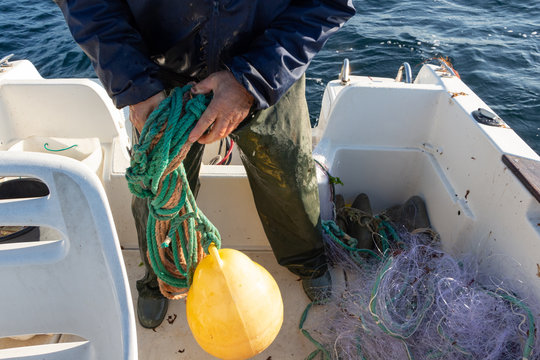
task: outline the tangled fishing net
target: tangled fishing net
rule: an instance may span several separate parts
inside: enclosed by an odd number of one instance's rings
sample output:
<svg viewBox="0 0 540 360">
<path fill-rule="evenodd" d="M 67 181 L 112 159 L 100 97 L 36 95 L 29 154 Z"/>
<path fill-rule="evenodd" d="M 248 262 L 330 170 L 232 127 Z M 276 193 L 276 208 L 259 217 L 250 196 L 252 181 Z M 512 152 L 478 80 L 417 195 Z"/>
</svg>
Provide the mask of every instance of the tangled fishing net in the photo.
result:
<svg viewBox="0 0 540 360">
<path fill-rule="evenodd" d="M 319 348 L 307 358 L 312 359 L 318 356 L 324 359 L 486 359 L 499 360 L 522 359 L 540 359 L 540 344 L 537 334 L 538 312 L 517 294 L 493 281 L 482 283 L 476 260 L 472 256 L 457 259 L 442 250 L 437 234 L 429 229 L 421 229 L 412 232 L 378 218 L 373 219 L 375 249 L 357 249 L 355 238 L 351 238 L 332 222 L 327 222 L 324 226 L 331 238 L 328 245 L 330 257 L 338 268 L 343 268 L 345 280 L 341 288 L 335 283 L 331 298 L 324 301 L 324 306 L 307 308 L 300 325 L 304 334 Z M 309 328 L 304 325 L 309 309 L 309 317 L 313 316 L 315 327 Z"/>
</svg>

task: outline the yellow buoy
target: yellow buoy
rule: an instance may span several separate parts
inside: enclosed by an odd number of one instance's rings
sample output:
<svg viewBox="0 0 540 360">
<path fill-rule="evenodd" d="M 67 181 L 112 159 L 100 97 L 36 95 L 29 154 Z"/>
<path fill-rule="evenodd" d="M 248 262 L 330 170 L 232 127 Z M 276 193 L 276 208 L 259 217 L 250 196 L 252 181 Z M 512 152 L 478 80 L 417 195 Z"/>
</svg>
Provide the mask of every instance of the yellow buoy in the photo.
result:
<svg viewBox="0 0 540 360">
<path fill-rule="evenodd" d="M 186 307 L 188 324 L 198 344 L 207 352 L 221 359 L 230 360 L 246 359 L 260 353 L 272 343 L 280 330 L 283 320 L 283 303 L 277 283 L 264 268 L 239 251 L 228 249 L 219 250 L 212 244 L 209 249 L 210 254 L 199 263 L 193 277 L 193 282 L 188 293 Z"/>
</svg>

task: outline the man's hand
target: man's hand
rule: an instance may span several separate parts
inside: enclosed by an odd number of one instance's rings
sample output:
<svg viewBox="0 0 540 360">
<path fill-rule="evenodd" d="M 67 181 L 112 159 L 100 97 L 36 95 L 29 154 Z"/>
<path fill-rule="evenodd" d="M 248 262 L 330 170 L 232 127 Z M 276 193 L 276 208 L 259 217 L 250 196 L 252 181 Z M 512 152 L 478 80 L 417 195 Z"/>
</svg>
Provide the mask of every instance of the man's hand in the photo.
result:
<svg viewBox="0 0 540 360">
<path fill-rule="evenodd" d="M 161 101 L 165 99 L 165 95 L 164 92 L 160 92 L 145 100 L 141 102 L 134 105 L 130 105 L 129 110 L 129 120 L 138 131 L 140 134 L 148 117 L 154 109 L 158 106 Z"/>
<path fill-rule="evenodd" d="M 193 142 L 197 141 L 202 144 L 209 144 L 215 141 L 226 137 L 246 118 L 254 101 L 253 97 L 234 77 L 229 71 L 222 71 L 212 74 L 191 88 L 194 94 L 205 94 L 213 92 L 213 97 L 209 105 L 190 134 L 189 141 Z M 204 134 L 209 127 L 209 132 Z"/>
</svg>

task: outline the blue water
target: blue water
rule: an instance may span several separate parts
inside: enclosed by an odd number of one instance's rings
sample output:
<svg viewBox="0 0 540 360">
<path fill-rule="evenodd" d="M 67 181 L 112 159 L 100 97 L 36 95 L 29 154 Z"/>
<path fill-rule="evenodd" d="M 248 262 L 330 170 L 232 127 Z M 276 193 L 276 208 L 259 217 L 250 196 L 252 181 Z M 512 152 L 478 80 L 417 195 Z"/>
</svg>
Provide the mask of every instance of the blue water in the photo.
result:
<svg viewBox="0 0 540 360">
<path fill-rule="evenodd" d="M 399 65 L 405 61 L 413 65 L 413 74 L 417 73 L 422 62 L 437 56 L 448 57 L 459 72 L 463 81 L 474 91 L 516 131 L 536 152 L 540 153 L 540 0 L 534 0 L 421 0 L 403 1 L 357 0 L 355 4 L 358 14 L 333 36 L 313 61 L 307 73 L 308 79 L 307 93 L 312 121 L 316 120 L 320 107 L 320 102 L 326 82 L 336 78 L 344 58 L 350 58 L 353 74 L 386 77 L 395 77 Z M 71 38 L 60 11 L 51 0 L 1 0 L 0 5 L 0 57 L 14 52 L 16 59 L 30 59 L 45 78 L 66 77 L 96 77 L 89 61 Z"/>
</svg>

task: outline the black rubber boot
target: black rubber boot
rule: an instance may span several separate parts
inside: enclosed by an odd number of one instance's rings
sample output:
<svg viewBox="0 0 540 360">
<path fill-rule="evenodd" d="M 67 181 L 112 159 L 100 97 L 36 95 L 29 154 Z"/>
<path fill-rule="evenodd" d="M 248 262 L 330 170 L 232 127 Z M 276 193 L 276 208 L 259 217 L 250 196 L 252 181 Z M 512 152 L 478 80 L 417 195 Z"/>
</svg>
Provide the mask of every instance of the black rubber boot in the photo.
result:
<svg viewBox="0 0 540 360">
<path fill-rule="evenodd" d="M 344 217 L 338 215 L 341 213 L 341 208 L 342 210 L 345 206 L 345 202 L 343 197 L 341 194 L 337 194 L 335 198 L 335 205 L 336 219 L 335 221 L 339 228 L 345 232 L 347 233 L 347 224 Z"/>
<path fill-rule="evenodd" d="M 355 199 L 351 207 L 343 207 L 337 210 L 337 214 L 336 223 L 342 230 L 350 236 L 358 240 L 357 247 L 364 249 L 372 249 L 374 246 L 372 232 L 369 226 L 373 219 L 372 211 L 369 199 L 367 195 L 361 192 Z"/>
<path fill-rule="evenodd" d="M 374 247 L 372 232 L 369 227 L 369 225 L 373 218 L 371 206 L 368 196 L 362 192 L 355 199 L 351 207 L 360 211 L 360 216 L 353 222 L 349 223 L 349 235 L 357 239 L 359 248 L 370 249 Z"/>
<path fill-rule="evenodd" d="M 412 196 L 402 205 L 397 205 L 392 207 L 385 211 L 385 215 L 396 225 L 405 227 L 407 231 L 411 232 L 417 229 L 430 228 L 431 226 L 425 203 L 421 197 L 417 196 Z"/>
<path fill-rule="evenodd" d="M 330 298 L 332 289 L 332 281 L 329 269 L 321 275 L 323 276 L 315 277 L 302 278 L 302 283 L 303 289 L 308 298 L 313 302 L 321 303 L 324 302 Z"/>
<path fill-rule="evenodd" d="M 344 207 L 345 207 L 345 202 L 343 196 L 341 194 L 337 194 L 335 197 L 335 205 L 336 211 Z"/>
<path fill-rule="evenodd" d="M 164 319 L 168 309 L 168 299 L 162 296 L 147 296 L 139 295 L 137 303 L 137 314 L 139 322 L 143 328 L 153 329 L 157 327 L 161 324 Z"/>
</svg>

